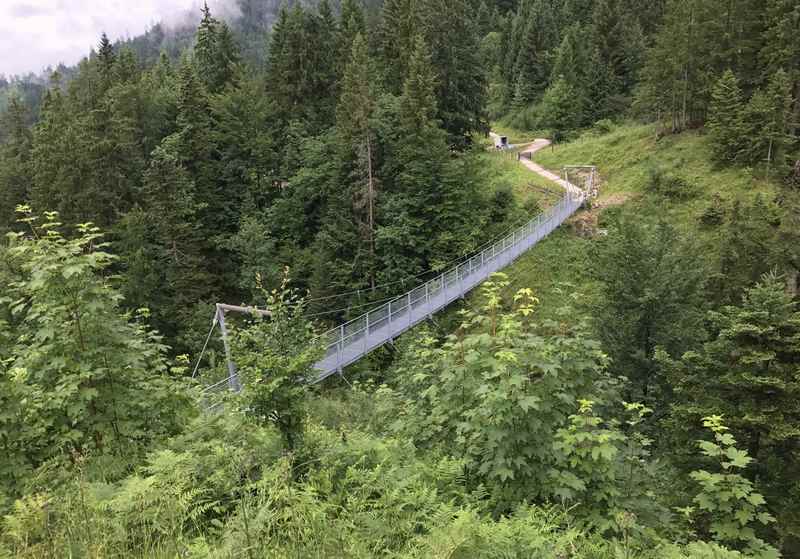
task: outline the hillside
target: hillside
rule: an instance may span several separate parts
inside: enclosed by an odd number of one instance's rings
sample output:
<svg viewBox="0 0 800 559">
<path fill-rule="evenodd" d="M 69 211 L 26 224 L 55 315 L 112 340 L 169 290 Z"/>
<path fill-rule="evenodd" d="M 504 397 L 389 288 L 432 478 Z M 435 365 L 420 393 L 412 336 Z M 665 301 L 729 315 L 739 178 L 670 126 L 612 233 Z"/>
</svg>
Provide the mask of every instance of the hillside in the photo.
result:
<svg viewBox="0 0 800 559">
<path fill-rule="evenodd" d="M 13 82 L 0 107 L 0 558 L 392 558 L 769 559 L 800 554 L 800 42 L 796 0 L 491 0 L 277 3 L 272 0 L 239 0 L 227 16 L 206 5 L 178 33 L 159 26 L 123 44 L 100 35 L 93 56 L 32 86 Z M 556 142 L 533 157 L 544 169 L 590 163 L 599 169 L 599 196 L 578 211 L 582 196 L 559 205 L 557 219 L 530 221 L 572 186 L 518 157 L 535 137 Z M 436 277 L 431 285 L 353 325 L 348 321 Z M 512 150 L 496 150 L 485 137 L 491 128 L 511 137 Z M 491 274 L 535 241 L 541 241 L 502 273 Z M 20 26 L 32 10 L 14 9 L 7 24 Z M 500 238 L 501 255 L 472 255 Z M 331 377 L 314 384 L 323 358 Z M 521 235 L 507 233 L 523 223 L 537 223 Z M 380 349 L 341 369 L 380 342 Z"/>
<path fill-rule="evenodd" d="M 573 221 L 570 227 L 547 239 L 536 250 L 520 259 L 508 272 L 516 285 L 528 285 L 543 295 L 543 312 L 549 312 L 552 302 L 560 300 L 560 295 L 553 293 L 561 282 L 567 283 L 580 290 L 592 290 L 587 276 L 589 244 L 601 234 L 611 216 L 648 220 L 661 219 L 699 241 L 704 252 L 717 250 L 714 246 L 719 229 L 703 225 L 703 216 L 723 212 L 735 199 L 748 205 L 758 196 L 773 202 L 780 192 L 779 182 L 766 180 L 766 169 L 745 169 L 720 166 L 711 161 L 708 138 L 698 131 L 658 138 L 656 126 L 625 123 L 603 132 L 589 131 L 574 141 L 539 152 L 535 157 L 536 162 L 556 171 L 564 166 L 577 164 L 596 165 L 601 179 L 600 196 L 592 203 L 596 208 Z M 665 187 L 653 185 L 660 178 Z"/>
</svg>

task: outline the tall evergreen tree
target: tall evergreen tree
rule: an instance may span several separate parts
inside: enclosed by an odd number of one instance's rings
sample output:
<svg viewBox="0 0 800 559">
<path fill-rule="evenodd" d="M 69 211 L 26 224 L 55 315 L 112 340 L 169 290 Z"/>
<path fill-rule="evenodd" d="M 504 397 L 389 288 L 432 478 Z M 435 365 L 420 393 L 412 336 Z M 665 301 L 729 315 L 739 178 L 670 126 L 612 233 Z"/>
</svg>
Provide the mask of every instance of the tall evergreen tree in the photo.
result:
<svg viewBox="0 0 800 559">
<path fill-rule="evenodd" d="M 554 10 L 547 0 L 524 0 L 520 5 L 514 19 L 513 37 L 509 55 L 513 60 L 510 66 L 515 80 L 515 102 L 529 103 L 538 99 L 547 87 L 551 72 L 553 55 L 559 43 Z"/>
<path fill-rule="evenodd" d="M 99 69 L 102 80 L 102 86 L 105 88 L 109 87 L 111 82 L 113 69 L 116 58 L 113 46 L 110 40 L 105 32 L 103 32 L 99 43 L 97 57 L 99 64 Z"/>
<path fill-rule="evenodd" d="M 760 195 L 751 203 L 744 203 L 736 199 L 727 212 L 727 218 L 719 238 L 718 262 L 714 271 L 710 275 L 709 285 L 712 299 L 719 305 L 737 303 L 745 290 L 753 286 L 759 278 L 777 264 L 776 237 L 779 218 L 773 205 Z"/>
<path fill-rule="evenodd" d="M 623 0 L 600 0 L 594 4 L 593 17 L 593 36 L 595 45 L 601 61 L 609 70 L 614 79 L 614 91 L 626 95 L 630 93 L 636 81 L 638 72 L 641 62 L 639 53 L 643 52 L 644 48 L 643 34 L 639 21 L 631 14 Z"/>
<path fill-rule="evenodd" d="M 340 149 L 339 158 L 346 184 L 344 201 L 351 206 L 345 210 L 344 216 L 353 216 L 350 224 L 342 222 L 343 215 L 328 215 L 327 232 L 322 239 L 340 238 L 342 234 L 350 237 L 350 250 L 354 259 L 355 275 L 337 280 L 340 285 L 369 278 L 370 285 L 375 285 L 376 263 L 376 245 L 375 236 L 377 216 L 378 170 L 376 129 L 373 117 L 377 101 L 377 80 L 369 58 L 365 39 L 358 33 L 353 41 L 350 60 L 342 81 L 342 90 L 337 109 L 337 132 Z M 329 208 L 338 214 L 343 210 L 340 203 L 335 203 Z M 343 230 L 334 232 L 334 223 Z M 328 245 L 326 252 L 335 250 Z"/>
<path fill-rule="evenodd" d="M 215 92 L 220 82 L 220 78 L 218 74 L 219 69 L 218 48 L 218 22 L 212 15 L 207 3 L 208 2 L 204 2 L 201 12 L 203 15 L 196 34 L 196 42 L 194 52 L 195 58 L 197 62 L 197 72 L 208 91 Z"/>
<path fill-rule="evenodd" d="M 386 0 L 383 5 L 381 22 L 378 32 L 382 65 L 384 69 L 387 89 L 394 93 L 400 93 L 404 79 L 406 75 L 415 36 L 421 32 L 421 24 L 420 19 L 424 16 L 412 0 Z"/>
<path fill-rule="evenodd" d="M 449 159 L 446 135 L 437 122 L 436 78 L 427 44 L 421 36 L 417 36 L 399 103 L 398 135 L 392 148 L 393 158 L 384 171 L 384 176 L 393 178 L 382 209 L 382 223 L 378 236 L 384 281 L 399 277 L 411 278 L 432 266 L 441 255 L 447 253 L 441 242 L 443 232 L 450 227 L 457 228 L 458 220 L 454 217 L 459 212 L 452 210 L 458 195 Z"/>
<path fill-rule="evenodd" d="M 344 0 L 341 4 L 338 28 L 339 36 L 337 50 L 338 61 L 337 68 L 338 73 L 343 76 L 346 68 L 349 63 L 352 52 L 352 45 L 356 35 L 360 34 L 365 37 L 366 35 L 366 26 L 363 8 L 356 0 Z"/>
<path fill-rule="evenodd" d="M 27 109 L 19 95 L 12 95 L 9 100 L 7 108 L 0 116 L 0 128 L 3 132 L 0 138 L 0 233 L 13 228 L 16 220 L 15 207 L 26 202 L 32 179 L 31 159 L 32 135 L 27 124 Z"/>
<path fill-rule="evenodd" d="M 703 286 L 705 279 L 703 266 L 694 249 L 685 239 L 676 239 L 676 231 L 665 222 L 654 225 L 621 219 L 594 249 L 591 274 L 600 283 L 601 295 L 594 303 L 593 313 L 597 334 L 612 361 L 614 372 L 630 380 L 626 399 L 649 401 L 669 399 L 669 386 L 659 371 L 655 358 L 655 349 L 659 346 L 676 355 L 688 350 L 702 333 Z"/>
<path fill-rule="evenodd" d="M 761 282 L 747 290 L 741 302 L 708 314 L 713 336 L 701 347 L 682 355 L 677 362 L 661 357 L 677 397 L 673 406 L 674 424 L 680 431 L 687 431 L 702 416 L 709 413 L 723 415 L 736 438 L 746 446 L 758 465 L 751 475 L 777 506 L 779 513 L 793 515 L 798 495 L 797 481 L 800 452 L 800 385 L 797 374 L 800 363 L 800 315 L 793 300 L 784 290 L 784 283 L 776 276 L 765 276 Z M 689 432 L 683 438 L 693 440 L 695 433 Z"/>
<path fill-rule="evenodd" d="M 797 136 L 800 131 L 800 44 L 797 40 L 797 30 L 800 26 L 800 7 L 792 0 L 768 0 L 766 4 L 764 40 L 760 55 L 761 62 L 766 76 L 772 76 L 781 69 L 788 73 L 788 77 L 792 85 L 793 109 L 790 127 L 792 134 Z"/>
<path fill-rule="evenodd" d="M 787 73 L 781 69 L 774 74 L 767 85 L 752 96 L 744 112 L 745 130 L 743 136 L 745 146 L 740 155 L 742 162 L 753 164 L 766 162 L 768 170 L 774 170 L 778 176 L 783 176 L 787 168 L 786 156 L 795 139 L 790 135 L 792 110 L 791 82 Z"/>
<path fill-rule="evenodd" d="M 727 70 L 715 84 L 712 90 L 707 127 L 714 157 L 719 161 L 731 163 L 735 160 L 742 148 L 742 142 L 745 141 L 744 134 L 743 112 L 744 104 L 738 80 L 732 70 Z"/>
</svg>

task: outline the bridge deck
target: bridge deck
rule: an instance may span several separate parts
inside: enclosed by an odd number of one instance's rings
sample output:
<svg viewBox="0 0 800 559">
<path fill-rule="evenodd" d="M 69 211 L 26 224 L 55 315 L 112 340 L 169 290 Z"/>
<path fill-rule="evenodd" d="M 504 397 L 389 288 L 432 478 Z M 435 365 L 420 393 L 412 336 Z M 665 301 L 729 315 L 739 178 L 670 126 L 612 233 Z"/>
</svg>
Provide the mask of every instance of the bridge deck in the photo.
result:
<svg viewBox="0 0 800 559">
<path fill-rule="evenodd" d="M 323 380 L 377 348 L 391 341 L 407 330 L 461 297 L 485 280 L 493 273 L 506 267 L 562 223 L 582 204 L 582 197 L 569 190 L 559 203 L 486 250 L 427 283 L 325 334 L 328 341 L 326 355 L 314 365 L 319 374 L 317 382 Z"/>
</svg>

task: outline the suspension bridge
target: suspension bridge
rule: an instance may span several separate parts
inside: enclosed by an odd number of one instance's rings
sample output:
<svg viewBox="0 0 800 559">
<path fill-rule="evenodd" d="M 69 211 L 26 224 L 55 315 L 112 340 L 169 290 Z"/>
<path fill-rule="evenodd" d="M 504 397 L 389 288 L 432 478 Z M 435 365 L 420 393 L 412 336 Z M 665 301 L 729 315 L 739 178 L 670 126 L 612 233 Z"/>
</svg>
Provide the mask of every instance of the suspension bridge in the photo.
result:
<svg viewBox="0 0 800 559">
<path fill-rule="evenodd" d="M 561 177 L 532 162 L 531 155 L 551 143 L 547 140 L 537 140 L 519 151 L 519 162 L 532 171 L 562 187 L 565 193 L 556 204 L 482 251 L 423 284 L 356 318 L 322 334 L 323 345 L 326 349 L 324 355 L 315 365 L 317 376 L 314 382 L 319 382 L 357 361 L 374 350 L 394 340 L 403 333 L 465 295 L 491 275 L 509 265 L 560 225 L 580 207 L 586 198 L 594 193 L 595 167 L 564 167 Z M 228 389 L 239 391 L 241 386 L 228 343 L 225 316 L 227 312 L 252 313 L 268 315 L 268 311 L 247 307 L 218 304 L 212 330 L 219 325 L 226 353 L 228 377 L 206 388 L 206 392 Z M 590 172 L 587 184 L 582 188 L 570 182 L 570 169 L 588 168 Z"/>
</svg>

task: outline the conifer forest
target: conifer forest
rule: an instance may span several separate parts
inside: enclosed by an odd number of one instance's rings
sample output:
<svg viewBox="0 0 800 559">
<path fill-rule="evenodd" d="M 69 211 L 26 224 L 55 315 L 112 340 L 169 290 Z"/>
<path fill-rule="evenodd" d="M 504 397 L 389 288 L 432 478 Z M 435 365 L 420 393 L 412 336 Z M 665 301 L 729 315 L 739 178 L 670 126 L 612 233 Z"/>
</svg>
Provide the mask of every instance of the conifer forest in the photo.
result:
<svg viewBox="0 0 800 559">
<path fill-rule="evenodd" d="M 0 558 L 333 558 L 756 559 L 800 557 L 800 2 L 793 0 L 223 0 L 197 4 L 186 21 L 153 24 L 136 36 L 99 33 L 78 64 L 53 63 L 41 74 L 11 75 L 0 56 Z M 323 334 L 436 278 L 557 205 L 569 192 L 551 178 L 571 166 L 593 169 L 591 188 L 577 211 L 517 259 L 442 309 L 319 383 L 315 365 L 330 350 Z M 217 303 L 244 307 L 244 312 L 220 312 Z M 582 188 L 587 175 L 564 175 Z"/>
</svg>

